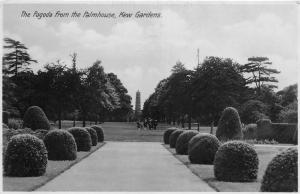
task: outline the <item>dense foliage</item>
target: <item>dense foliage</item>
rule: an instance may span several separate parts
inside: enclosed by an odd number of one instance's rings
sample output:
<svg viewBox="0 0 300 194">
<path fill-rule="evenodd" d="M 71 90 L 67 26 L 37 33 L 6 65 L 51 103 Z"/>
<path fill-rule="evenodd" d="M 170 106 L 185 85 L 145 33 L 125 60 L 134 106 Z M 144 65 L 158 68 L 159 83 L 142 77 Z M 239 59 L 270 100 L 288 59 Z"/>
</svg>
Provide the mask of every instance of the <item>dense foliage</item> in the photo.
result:
<svg viewBox="0 0 300 194">
<path fill-rule="evenodd" d="M 232 182 L 251 182 L 256 180 L 257 176 L 259 160 L 258 161 L 258 156 L 253 146 L 244 142 L 238 141 L 230 141 L 225 143 L 220 147 L 216 153 L 214 161 L 214 174 L 217 180 L 221 181 Z"/>
<path fill-rule="evenodd" d="M 265 114 L 267 113 L 267 106 L 262 102 L 258 100 L 249 100 L 247 101 L 241 105 L 241 107 L 239 111 L 241 119 L 245 124 L 254 123 L 256 123 L 259 119 L 263 119 L 268 118 Z"/>
<path fill-rule="evenodd" d="M 98 142 L 98 138 L 96 130 L 90 127 L 88 127 L 84 128 L 88 131 L 91 137 L 92 142 L 92 146 L 96 146 Z"/>
<path fill-rule="evenodd" d="M 23 122 L 23 126 L 26 127 L 30 128 L 33 130 L 40 129 L 49 130 L 50 128 L 50 124 L 48 119 L 46 115 L 42 109 L 40 107 L 36 106 L 32 106 L 28 108 L 24 115 Z"/>
<path fill-rule="evenodd" d="M 46 147 L 48 152 L 48 159 L 51 160 L 75 160 L 77 156 L 77 149 L 75 140 L 73 136 L 69 132 L 65 130 L 58 129 L 56 130 L 52 130 L 45 136 L 44 141 Z"/>
<path fill-rule="evenodd" d="M 85 128 L 79 127 L 73 127 L 68 129 L 68 132 L 72 134 L 75 140 L 77 147 L 77 151 L 90 151 L 92 146 L 92 142 L 91 137 L 89 133 Z"/>
<path fill-rule="evenodd" d="M 188 145 L 188 153 L 189 159 L 191 163 L 204 164 L 212 164 L 214 160 L 215 156 L 215 154 L 220 146 L 221 144 L 219 140 L 213 135 L 209 134 L 202 134 L 200 133 L 192 138 L 189 142 Z"/>
<path fill-rule="evenodd" d="M 5 175 L 10 176 L 26 177 L 31 176 L 39 176 L 43 175 L 46 171 L 47 163 L 47 151 L 43 141 L 32 135 L 26 134 L 20 134 L 12 137 L 8 144 L 5 154 L 4 161 L 4 171 Z"/>
<path fill-rule="evenodd" d="M 175 124 L 175 122 L 180 123 L 184 128 L 184 123 L 198 122 L 204 124 L 214 124 L 219 120 L 222 110 L 229 106 L 235 107 L 239 110 L 241 117 L 241 122 L 246 124 L 255 122 L 259 119 L 265 118 L 269 118 L 274 122 L 297 122 L 297 116 L 297 84 L 288 87 L 276 93 L 273 89 L 277 87 L 276 84 L 277 80 L 271 75 L 279 73 L 276 69 L 267 68 L 271 63 L 267 57 L 253 57 L 249 58 L 249 63 L 242 65 L 235 62 L 231 59 L 225 59 L 217 57 L 206 57 L 204 61 L 193 70 L 189 70 L 179 61 L 173 68 L 170 76 L 160 81 L 157 85 L 154 92 L 145 100 L 144 104 L 143 113 L 144 117 L 151 117 L 161 121 L 166 121 Z M 256 74 L 262 75 L 259 79 L 255 79 Z"/>
<path fill-rule="evenodd" d="M 298 152 L 297 148 L 290 148 L 280 153 L 272 159 L 270 163 L 269 163 L 264 175 L 263 178 L 261 186 L 261 191 L 268 192 L 297 192 L 298 190 Z"/>
<path fill-rule="evenodd" d="M 104 140 L 104 131 L 102 127 L 98 125 L 95 125 L 90 127 L 95 130 L 97 134 L 98 140 L 98 142 L 103 142 Z"/>
<path fill-rule="evenodd" d="M 176 151 L 177 154 L 186 155 L 187 155 L 188 151 L 188 144 L 191 139 L 200 132 L 196 131 L 197 130 L 189 130 L 187 131 L 186 131 L 179 135 L 179 137 L 177 139 L 175 147 Z"/>
<path fill-rule="evenodd" d="M 169 142 L 170 148 L 175 148 L 177 140 L 180 134 L 181 134 L 185 131 L 181 129 L 178 129 L 174 131 L 174 133 L 173 131 L 169 137 Z"/>
<path fill-rule="evenodd" d="M 226 108 L 225 108 L 218 123 L 218 127 L 216 133 L 216 135 L 219 140 L 223 140 L 240 139 L 242 138 L 242 128 L 240 118 L 238 113 L 236 109 L 232 107 L 228 107 Z"/>
<path fill-rule="evenodd" d="M 172 132 L 175 132 L 173 131 L 177 130 L 177 128 L 170 128 L 166 130 L 163 135 L 163 140 L 165 144 L 169 144 L 169 138 Z"/>
<path fill-rule="evenodd" d="M 70 120 L 76 120 L 81 119 L 85 127 L 85 121 L 88 120 L 97 122 L 106 120 L 119 121 L 125 121 L 129 119 L 132 113 L 131 98 L 128 94 L 128 92 L 116 75 L 112 73 L 105 73 L 101 61 L 97 60 L 93 65 L 85 69 L 77 69 L 77 53 L 71 54 L 71 63 L 68 65 L 64 62 L 60 60 L 47 64 L 35 74 L 31 69 L 31 64 L 36 63 L 27 52 L 27 47 L 21 42 L 9 38 L 5 38 L 3 65 L 3 110 L 9 112 L 12 117 L 23 117 L 28 107 L 35 105 L 43 109 L 50 120 L 59 121 L 59 128 L 61 128 L 61 120 L 67 119 Z"/>
</svg>

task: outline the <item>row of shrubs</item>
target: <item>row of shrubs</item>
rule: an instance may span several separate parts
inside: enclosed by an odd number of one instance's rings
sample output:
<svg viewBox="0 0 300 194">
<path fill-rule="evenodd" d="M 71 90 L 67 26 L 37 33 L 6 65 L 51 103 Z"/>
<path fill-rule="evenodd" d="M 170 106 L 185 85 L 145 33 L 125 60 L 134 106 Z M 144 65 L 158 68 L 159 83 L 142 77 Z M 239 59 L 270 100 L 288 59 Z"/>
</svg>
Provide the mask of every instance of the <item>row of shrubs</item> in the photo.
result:
<svg viewBox="0 0 300 194">
<path fill-rule="evenodd" d="M 165 144 L 169 144 L 171 148 L 175 148 L 177 154 L 187 155 L 191 163 L 200 164 L 214 164 L 214 174 L 217 180 L 221 181 L 236 182 L 251 182 L 257 180 L 258 166 L 259 162 L 257 153 L 253 146 L 243 141 L 238 141 L 242 138 L 241 125 L 238 113 L 234 108 L 229 107 L 224 110 L 218 124 L 218 128 L 215 136 L 211 134 L 201 133 L 194 130 L 187 130 L 172 128 L 165 131 L 163 139 Z M 297 165 L 298 153 L 297 148 L 289 148 L 272 159 L 265 172 L 261 186 L 261 191 L 298 191 Z"/>
<path fill-rule="evenodd" d="M 82 128 L 83 127 L 73 127 L 65 130 L 61 129 L 50 129 L 49 121 L 43 111 L 38 107 L 30 107 L 25 113 L 23 126 L 31 127 L 32 128 L 18 129 L 17 130 L 11 129 L 4 129 L 6 138 L 8 142 L 4 156 L 4 174 L 7 176 L 16 176 L 20 177 L 35 176 L 40 176 L 45 174 L 48 160 L 55 160 L 59 161 L 66 160 L 76 160 L 78 151 L 83 151 L 87 152 L 91 150 L 92 146 L 96 146 L 98 142 L 104 142 L 104 133 L 102 128 L 96 125 L 94 126 Z"/>
</svg>

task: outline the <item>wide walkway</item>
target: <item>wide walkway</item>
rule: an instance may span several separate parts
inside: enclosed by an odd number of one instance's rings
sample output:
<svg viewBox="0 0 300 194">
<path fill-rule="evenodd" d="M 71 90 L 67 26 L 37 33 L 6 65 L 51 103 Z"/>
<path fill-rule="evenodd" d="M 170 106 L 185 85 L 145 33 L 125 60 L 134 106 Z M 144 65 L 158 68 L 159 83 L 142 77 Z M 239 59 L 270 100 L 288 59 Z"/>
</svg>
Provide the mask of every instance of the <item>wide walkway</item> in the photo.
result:
<svg viewBox="0 0 300 194">
<path fill-rule="evenodd" d="M 160 143 L 148 142 L 106 142 L 108 143 L 85 159 L 54 179 L 38 189 L 37 191 L 206 191 L 215 191 L 198 177 L 190 172 L 191 171 L 168 152 Z"/>
</svg>

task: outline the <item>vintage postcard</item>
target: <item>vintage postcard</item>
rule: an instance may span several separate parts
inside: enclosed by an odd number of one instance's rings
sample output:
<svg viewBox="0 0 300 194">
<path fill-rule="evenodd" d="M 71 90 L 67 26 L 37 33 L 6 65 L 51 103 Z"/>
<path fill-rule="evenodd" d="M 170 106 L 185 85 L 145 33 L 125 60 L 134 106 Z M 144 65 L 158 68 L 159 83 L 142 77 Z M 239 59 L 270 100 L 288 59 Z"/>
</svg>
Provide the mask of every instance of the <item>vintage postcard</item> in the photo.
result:
<svg viewBox="0 0 300 194">
<path fill-rule="evenodd" d="M 299 44 L 299 2 L 215 1 L 117 1 L 19 2 L 5 1 L 1 3 L 2 15 L 2 135 L 3 191 L 100 192 L 298 192 L 298 90 Z"/>
</svg>

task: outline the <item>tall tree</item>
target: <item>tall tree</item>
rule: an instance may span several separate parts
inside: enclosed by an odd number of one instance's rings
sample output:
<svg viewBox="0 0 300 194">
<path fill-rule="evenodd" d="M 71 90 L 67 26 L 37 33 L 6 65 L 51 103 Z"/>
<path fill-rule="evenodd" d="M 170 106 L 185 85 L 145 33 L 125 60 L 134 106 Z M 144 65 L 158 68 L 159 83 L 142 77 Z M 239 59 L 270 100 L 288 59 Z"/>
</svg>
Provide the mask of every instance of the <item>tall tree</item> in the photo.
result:
<svg viewBox="0 0 300 194">
<path fill-rule="evenodd" d="M 117 94 L 117 96 L 113 95 L 112 96 L 118 97 L 118 103 L 114 110 L 111 112 L 111 116 L 115 119 L 119 121 L 124 121 L 128 119 L 128 115 L 132 110 L 131 102 L 131 98 L 128 94 L 128 93 L 127 89 L 123 86 L 122 82 L 118 79 L 117 75 L 113 74 L 114 73 L 110 73 L 106 75 L 108 79 L 110 84 L 114 87 L 114 89 Z"/>
<path fill-rule="evenodd" d="M 276 83 L 279 81 L 274 77 L 271 75 L 280 73 L 279 71 L 268 67 L 273 64 L 269 60 L 269 58 L 265 57 L 252 57 L 247 59 L 250 62 L 244 65 L 240 68 L 243 73 L 251 74 L 250 75 L 247 79 L 247 84 L 255 84 L 255 87 L 258 93 L 259 94 L 260 94 L 262 85 L 264 85 L 267 87 L 272 88 L 276 88 L 278 87 L 272 83 Z"/>
<path fill-rule="evenodd" d="M 23 71 L 27 71 L 29 70 L 28 65 L 33 62 L 37 64 L 37 61 L 32 59 L 30 55 L 27 52 L 28 48 L 25 45 L 18 41 L 14 40 L 10 38 L 4 38 L 4 40 L 6 44 L 3 49 L 7 49 L 10 51 L 9 52 L 4 54 L 3 59 L 4 72 L 5 74 L 12 75 L 16 76 L 19 72 Z"/>
<path fill-rule="evenodd" d="M 39 71 L 37 77 L 37 81 L 35 85 L 36 91 L 36 103 L 41 103 L 41 106 L 48 110 L 47 112 L 52 113 L 54 117 L 53 120 L 58 120 L 60 129 L 62 127 L 61 122 L 63 118 L 63 113 L 71 111 L 72 101 L 71 95 L 72 91 L 72 85 L 70 85 L 70 77 L 68 73 L 68 68 L 59 60 L 57 60 L 56 63 L 53 63 L 45 65 L 45 71 Z"/>
<path fill-rule="evenodd" d="M 203 122 L 213 122 L 218 120 L 224 108 L 231 106 L 235 107 L 239 104 L 246 89 L 245 84 L 245 80 L 239 70 L 239 65 L 230 59 L 224 59 L 217 57 L 207 57 L 202 64 L 197 67 L 194 74 L 193 73 L 191 90 L 193 98 L 193 104 L 195 108 L 197 113 Z"/>
</svg>

